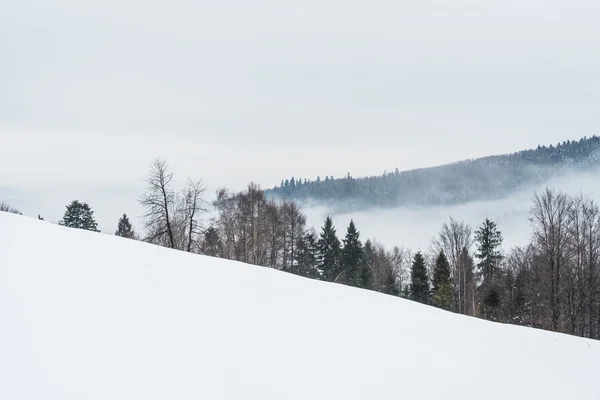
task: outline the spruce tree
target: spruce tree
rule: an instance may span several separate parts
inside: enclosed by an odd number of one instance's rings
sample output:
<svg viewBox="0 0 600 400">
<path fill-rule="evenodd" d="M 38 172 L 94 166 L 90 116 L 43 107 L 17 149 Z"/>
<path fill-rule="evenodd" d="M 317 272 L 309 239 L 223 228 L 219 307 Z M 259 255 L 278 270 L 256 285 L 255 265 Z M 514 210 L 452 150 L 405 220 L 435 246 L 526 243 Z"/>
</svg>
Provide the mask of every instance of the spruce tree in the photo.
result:
<svg viewBox="0 0 600 400">
<path fill-rule="evenodd" d="M 341 245 L 336 232 L 332 219 L 328 216 L 325 221 L 324 225 L 317 244 L 318 254 L 318 271 L 319 279 L 330 281 L 334 281 L 340 272 L 340 249 Z"/>
<path fill-rule="evenodd" d="M 75 200 L 67 206 L 63 219 L 58 223 L 61 225 L 73 228 L 99 232 L 97 228 L 97 224 L 94 218 L 92 208 L 86 203 Z"/>
<path fill-rule="evenodd" d="M 502 233 L 497 229 L 496 223 L 486 218 L 482 225 L 475 234 L 475 239 L 477 243 L 477 251 L 475 255 L 479 261 L 477 265 L 479 275 L 482 279 L 480 288 L 482 303 L 481 305 L 483 318 L 488 319 L 496 320 L 498 316 L 500 301 L 500 287 L 499 283 L 500 271 L 500 264 L 502 257 L 499 249 L 503 241 Z"/>
<path fill-rule="evenodd" d="M 296 263 L 298 267 L 298 275 L 305 276 L 314 279 L 318 277 L 317 262 L 317 241 L 315 231 L 310 231 L 298 238 L 296 257 L 297 258 Z"/>
<path fill-rule="evenodd" d="M 132 226 L 128 217 L 125 213 L 123 215 L 120 219 L 119 218 L 117 231 L 115 233 L 116 236 L 132 239 L 136 236 Z"/>
<path fill-rule="evenodd" d="M 429 304 L 429 285 L 426 267 L 424 257 L 420 251 L 415 254 L 412 265 L 411 272 L 411 299 L 424 304 Z"/>
<path fill-rule="evenodd" d="M 370 289 L 374 288 L 374 281 L 373 270 L 376 260 L 375 250 L 373 245 L 371 241 L 367 240 L 364 245 L 363 258 L 360 264 L 359 269 L 359 279 L 358 286 L 363 288 Z"/>
<path fill-rule="evenodd" d="M 450 310 L 452 309 L 453 294 L 453 289 L 450 274 L 450 265 L 448 260 L 443 251 L 440 251 L 436 261 L 433 273 L 432 304 L 441 309 Z"/>
<path fill-rule="evenodd" d="M 365 268 L 364 252 L 359 233 L 356 229 L 354 222 L 351 220 L 345 237 L 343 241 L 342 260 L 342 264 L 346 277 L 346 284 L 358 287 L 364 287 L 369 282 L 365 282 L 368 278 Z"/>
<path fill-rule="evenodd" d="M 222 253 L 222 244 L 218 230 L 212 226 L 205 231 L 203 235 L 203 239 L 200 248 L 200 252 L 205 255 L 213 257 L 220 257 Z"/>
<path fill-rule="evenodd" d="M 386 274 L 384 278 L 384 282 L 385 286 L 383 292 L 390 295 L 396 296 L 400 296 L 401 292 L 400 288 L 398 284 L 396 275 L 393 269 L 389 269 Z"/>
<path fill-rule="evenodd" d="M 499 249 L 502 243 L 503 239 L 501 232 L 497 228 L 496 223 L 486 218 L 482 225 L 475 234 L 475 239 L 477 243 L 477 252 L 475 255 L 479 262 L 477 265 L 480 274 L 484 281 L 492 283 L 498 275 L 499 264 L 502 258 Z"/>
</svg>

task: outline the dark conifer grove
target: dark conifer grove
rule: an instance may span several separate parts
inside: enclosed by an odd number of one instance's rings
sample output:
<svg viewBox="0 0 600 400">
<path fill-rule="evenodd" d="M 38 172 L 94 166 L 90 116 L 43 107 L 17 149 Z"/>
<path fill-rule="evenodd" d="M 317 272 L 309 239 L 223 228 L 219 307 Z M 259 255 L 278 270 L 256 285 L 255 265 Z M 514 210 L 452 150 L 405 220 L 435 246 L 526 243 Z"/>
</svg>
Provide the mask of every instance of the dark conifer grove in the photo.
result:
<svg viewBox="0 0 600 400">
<path fill-rule="evenodd" d="M 599 164 L 600 144 L 600 137 L 594 136 L 577 140 L 569 140 L 555 145 L 543 146 L 510 154 L 490 156 L 482 158 L 462 161 L 440 166 L 403 171 L 396 169 L 392 172 L 385 172 L 381 175 L 359 178 L 354 177 L 349 173 L 342 177 L 327 176 L 310 179 L 295 177 L 282 180 L 280 185 L 266 191 L 267 197 L 303 201 L 318 201 L 339 209 L 367 209 L 373 207 L 394 207 L 400 205 L 416 205 L 459 204 L 471 201 L 492 200 L 505 197 L 518 190 L 540 184 L 565 172 L 593 172 Z"/>
</svg>

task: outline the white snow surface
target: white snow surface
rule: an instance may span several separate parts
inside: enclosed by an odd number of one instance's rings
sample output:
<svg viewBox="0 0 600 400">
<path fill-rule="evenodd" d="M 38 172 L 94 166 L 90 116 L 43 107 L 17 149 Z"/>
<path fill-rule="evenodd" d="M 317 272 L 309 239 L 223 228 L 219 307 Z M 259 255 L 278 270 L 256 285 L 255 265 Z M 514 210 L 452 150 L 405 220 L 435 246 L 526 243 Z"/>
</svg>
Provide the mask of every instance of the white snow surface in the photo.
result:
<svg viewBox="0 0 600 400">
<path fill-rule="evenodd" d="M 275 270 L 180 252 L 112 236 L 66 228 L 25 217 L 0 212 L 0 399 L 114 399 L 276 399 L 527 399 L 596 400 L 600 398 L 600 342 L 527 328 L 493 323 L 450 313 L 383 294 L 298 277 Z"/>
</svg>

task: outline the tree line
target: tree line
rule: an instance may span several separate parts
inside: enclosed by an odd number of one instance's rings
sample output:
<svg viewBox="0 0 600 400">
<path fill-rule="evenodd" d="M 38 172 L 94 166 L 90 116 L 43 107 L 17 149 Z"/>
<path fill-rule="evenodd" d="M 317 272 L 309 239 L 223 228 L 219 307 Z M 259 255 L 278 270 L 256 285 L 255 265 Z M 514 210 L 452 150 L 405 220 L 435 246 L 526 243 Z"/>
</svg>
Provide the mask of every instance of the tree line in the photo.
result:
<svg viewBox="0 0 600 400">
<path fill-rule="evenodd" d="M 600 164 L 598 157 L 600 148 L 600 137 L 594 136 L 574 141 L 565 141 L 556 145 L 544 146 L 511 154 L 492 156 L 471 160 L 467 160 L 440 166 L 403 171 L 386 172 L 382 175 L 359 178 L 355 178 L 349 173 L 344 177 L 336 178 L 332 176 L 318 177 L 312 180 L 293 177 L 281 181 L 280 185 L 266 191 L 268 197 L 303 201 L 312 200 L 326 203 L 338 208 L 367 208 L 375 206 L 384 207 L 415 204 L 419 205 L 454 204 L 502 198 L 516 191 L 540 184 L 562 173 L 573 171 L 589 171 L 596 170 Z"/>
<path fill-rule="evenodd" d="M 150 169 L 146 190 L 138 200 L 143 208 L 144 234 L 136 234 L 126 213 L 118 221 L 115 235 L 184 251 L 233 260 L 280 270 L 309 278 L 343 284 L 402 297 L 449 311 L 499 322 L 522 325 L 592 338 L 600 340 L 600 208 L 593 200 L 582 195 L 575 197 L 550 189 L 534 194 L 529 219 L 531 226 L 531 242 L 504 250 L 502 233 L 494 220 L 485 219 L 476 230 L 464 222 L 451 218 L 443 223 L 426 250 L 414 252 L 397 246 L 390 249 L 373 240 L 363 240 L 354 221 L 350 221 L 343 235 L 339 234 L 332 218 L 328 216 L 318 231 L 309 226 L 300 206 L 294 200 L 270 200 L 261 188 L 253 183 L 240 193 L 220 189 L 213 204 L 214 216 L 208 219 L 207 210 L 210 205 L 204 198 L 205 188 L 201 180 L 188 180 L 183 190 L 175 191 L 172 173 L 165 161 L 156 160 Z M 74 201 L 67 206 L 60 224 L 68 227 L 98 231 L 91 207 L 86 203 Z M 19 212 L 4 203 L 2 211 Z"/>
</svg>

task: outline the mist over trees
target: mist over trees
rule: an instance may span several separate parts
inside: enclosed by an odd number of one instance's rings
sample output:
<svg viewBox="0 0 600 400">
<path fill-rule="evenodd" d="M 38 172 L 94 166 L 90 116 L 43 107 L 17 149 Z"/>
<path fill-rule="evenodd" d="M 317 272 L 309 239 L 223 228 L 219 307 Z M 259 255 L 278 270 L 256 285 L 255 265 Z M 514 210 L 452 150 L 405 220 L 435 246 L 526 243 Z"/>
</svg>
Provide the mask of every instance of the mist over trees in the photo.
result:
<svg viewBox="0 0 600 400">
<path fill-rule="evenodd" d="M 336 179 L 332 176 L 318 177 L 314 180 L 302 179 L 295 177 L 283 180 L 281 184 L 267 191 L 267 197 L 297 200 L 310 200 L 322 202 L 341 209 L 347 208 L 356 209 L 374 207 L 390 207 L 402 205 L 425 205 L 458 204 L 473 201 L 501 199 L 517 191 L 542 183 L 565 172 L 596 171 L 600 166 L 600 137 L 594 136 L 576 141 L 566 141 L 556 145 L 544 146 L 511 154 L 492 156 L 471 160 L 467 160 L 435 167 L 387 173 L 377 176 L 354 178 L 349 173 L 344 177 Z"/>
<path fill-rule="evenodd" d="M 333 219 L 328 215 L 318 231 L 307 225 L 306 218 L 298 204 L 292 200 L 274 201 L 255 183 L 250 183 L 245 190 L 236 193 L 220 188 L 213 204 L 215 214 L 200 234 L 193 234 L 195 246 L 183 239 L 178 249 L 276 269 L 305 277 L 348 285 L 402 297 L 458 313 L 499 322 L 517 324 L 593 338 L 600 338 L 600 210 L 594 201 L 582 196 L 574 197 L 548 189 L 533 196 L 530 214 L 531 242 L 526 246 L 502 249 L 504 238 L 495 221 L 486 218 L 475 229 L 464 222 L 450 217 L 432 237 L 430 247 L 425 251 L 398 248 L 388 249 L 374 240 L 360 238 L 360 227 L 351 220 L 343 235 L 339 234 Z M 149 192 L 143 197 L 150 206 L 149 211 L 158 210 L 158 216 L 153 212 L 146 213 L 148 232 L 158 232 L 168 239 L 167 212 L 174 232 L 191 227 L 189 217 L 202 215 L 187 211 L 179 218 L 175 215 L 189 209 L 175 204 L 193 204 L 194 194 L 198 194 L 197 202 L 203 204 L 202 192 L 194 190 L 192 184 L 184 191 L 188 196 L 177 196 L 171 186 L 172 175 L 165 164 L 155 163 L 151 170 Z M 155 241 L 155 235 L 148 235 L 144 240 L 169 247 L 169 240 Z M 173 235 L 186 239 L 187 235 Z"/>
<path fill-rule="evenodd" d="M 585 195 L 573 196 L 550 189 L 533 194 L 529 218 L 531 231 L 530 242 L 522 246 L 503 248 L 504 236 L 496 222 L 486 218 L 475 228 L 451 217 L 446 221 L 440 221 L 439 232 L 433 232 L 429 248 L 415 251 L 397 246 L 390 249 L 374 240 L 361 237 L 360 228 L 351 220 L 348 226 L 337 228 L 332 217 L 327 215 L 321 227 L 311 228 L 298 202 L 288 199 L 274 201 L 254 182 L 238 193 L 219 188 L 212 204 L 207 201 L 202 180 L 189 180 L 178 183 L 166 162 L 158 159 L 152 162 L 147 178 L 147 187 L 138 200 L 144 211 L 142 216 L 143 232 L 136 234 L 128 214 L 123 214 L 117 223 L 115 235 L 187 252 L 228 259 L 274 269 L 312 279 L 347 285 L 401 297 L 449 311 L 503 323 L 509 323 L 600 339 L 600 207 Z M 93 211 L 88 204 L 76 200 L 67 205 L 61 224 L 67 227 L 98 231 Z M 5 203 L 0 203 L 0 211 L 19 212 Z"/>
</svg>

